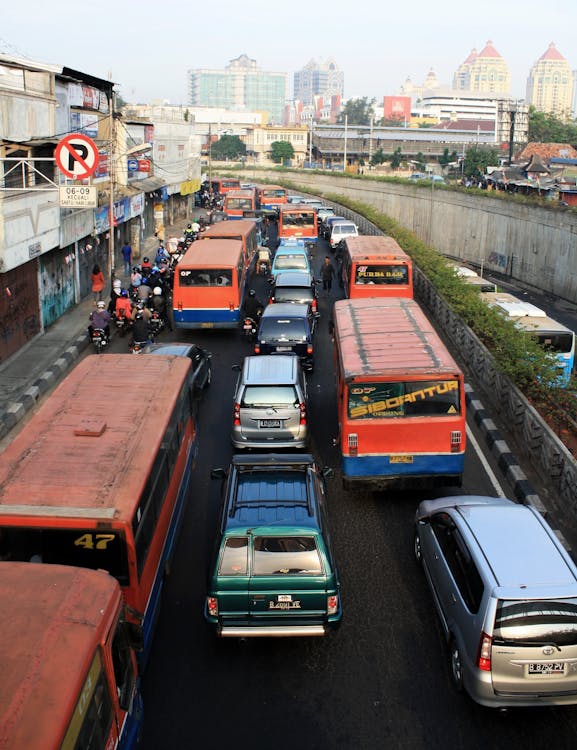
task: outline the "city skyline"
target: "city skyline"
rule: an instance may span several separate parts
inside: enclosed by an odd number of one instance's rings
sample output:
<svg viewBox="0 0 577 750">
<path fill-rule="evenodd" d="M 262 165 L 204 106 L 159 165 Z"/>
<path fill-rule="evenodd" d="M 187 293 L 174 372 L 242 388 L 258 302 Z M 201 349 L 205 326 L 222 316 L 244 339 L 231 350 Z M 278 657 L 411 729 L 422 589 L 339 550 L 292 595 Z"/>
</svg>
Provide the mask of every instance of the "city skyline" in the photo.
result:
<svg viewBox="0 0 577 750">
<path fill-rule="evenodd" d="M 288 73 L 287 98 L 291 99 L 293 75 L 312 59 L 322 61 L 332 57 L 344 74 L 344 99 L 366 97 L 381 102 L 383 96 L 397 94 L 407 77 L 419 86 L 432 68 L 441 86 L 450 86 L 455 72 L 475 47 L 480 51 L 489 39 L 510 68 L 511 80 L 510 96 L 523 100 L 530 69 L 552 42 L 574 70 L 577 66 L 577 56 L 572 47 L 572 21 L 577 21 L 577 7 L 560 0 L 551 0 L 545 8 L 534 0 L 513 0 L 505 4 L 498 0 L 485 0 L 482 16 L 464 8 L 457 0 L 438 0 L 435 4 L 422 0 L 392 11 L 380 6 L 347 19 L 351 4 L 338 0 L 328 9 L 294 0 L 285 19 L 279 18 L 278 9 L 263 0 L 250 0 L 239 13 L 239 4 L 223 0 L 208 13 L 195 12 L 181 0 L 168 0 L 160 7 L 131 8 L 104 0 L 96 7 L 78 6 L 70 19 L 70 3 L 58 0 L 46 5 L 34 0 L 31 6 L 12 6 L 0 33 L 0 53 L 70 67 L 118 83 L 117 89 L 125 100 L 132 103 L 166 100 L 173 104 L 187 104 L 187 71 L 191 69 L 222 69 L 233 59 L 245 53 L 264 71 Z M 287 29 L 274 26 L 283 22 Z"/>
</svg>

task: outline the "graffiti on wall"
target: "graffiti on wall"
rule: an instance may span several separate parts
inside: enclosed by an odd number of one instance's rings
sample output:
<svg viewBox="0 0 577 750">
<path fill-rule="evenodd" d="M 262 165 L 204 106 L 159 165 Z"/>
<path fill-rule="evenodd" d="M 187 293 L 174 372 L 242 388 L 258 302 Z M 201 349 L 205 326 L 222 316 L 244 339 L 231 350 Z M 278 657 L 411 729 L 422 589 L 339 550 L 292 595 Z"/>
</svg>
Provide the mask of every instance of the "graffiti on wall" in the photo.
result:
<svg viewBox="0 0 577 750">
<path fill-rule="evenodd" d="M 74 259 L 72 255 L 67 255 L 64 250 L 57 250 L 41 258 L 40 273 L 40 290 L 43 326 L 48 327 L 53 323 L 74 304 L 74 270 L 73 265 Z"/>
<path fill-rule="evenodd" d="M 492 265 L 502 269 L 506 269 L 507 265 L 507 256 L 503 254 L 499 253 L 495 251 L 491 251 L 488 257 L 488 262 Z"/>
<path fill-rule="evenodd" d="M 0 362 L 5 360 L 40 332 L 40 319 L 38 307 L 37 260 L 25 264 L 9 272 L 0 275 Z"/>
</svg>

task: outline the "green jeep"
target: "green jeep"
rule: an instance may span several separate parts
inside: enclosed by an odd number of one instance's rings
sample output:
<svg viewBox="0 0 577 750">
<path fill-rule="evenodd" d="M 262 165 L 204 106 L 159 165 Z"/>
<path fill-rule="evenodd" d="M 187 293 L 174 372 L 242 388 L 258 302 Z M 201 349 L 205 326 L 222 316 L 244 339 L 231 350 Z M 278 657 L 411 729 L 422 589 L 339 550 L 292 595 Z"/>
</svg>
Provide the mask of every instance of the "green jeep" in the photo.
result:
<svg viewBox="0 0 577 750">
<path fill-rule="evenodd" d="M 283 636 L 321 636 L 340 624 L 342 617 L 339 579 L 331 549 L 327 521 L 324 479 L 332 472 L 329 468 L 320 473 L 310 454 L 254 454 L 250 456 L 234 456 L 229 470 L 214 469 L 211 476 L 223 478 L 223 504 L 214 559 L 211 568 L 205 607 L 205 618 L 220 637 Z"/>
</svg>

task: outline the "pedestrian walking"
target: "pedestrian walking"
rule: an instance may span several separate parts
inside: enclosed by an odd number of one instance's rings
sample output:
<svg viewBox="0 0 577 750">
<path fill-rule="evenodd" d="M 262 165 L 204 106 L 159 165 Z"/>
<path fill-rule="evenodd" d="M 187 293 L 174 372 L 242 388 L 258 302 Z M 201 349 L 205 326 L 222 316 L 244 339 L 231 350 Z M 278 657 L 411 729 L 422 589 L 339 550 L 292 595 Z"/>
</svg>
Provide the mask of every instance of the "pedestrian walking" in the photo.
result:
<svg viewBox="0 0 577 750">
<path fill-rule="evenodd" d="M 94 302 L 96 303 L 102 300 L 102 293 L 105 287 L 105 279 L 103 274 L 98 264 L 95 264 L 93 268 L 91 277 L 93 297 Z"/>
<path fill-rule="evenodd" d="M 126 242 L 121 249 L 123 260 L 124 268 L 124 272 L 125 276 L 129 276 L 131 272 L 132 249 L 130 243 Z"/>
<path fill-rule="evenodd" d="M 335 275 L 334 267 L 332 265 L 330 257 L 327 255 L 324 260 L 324 263 L 321 269 L 321 277 L 323 284 L 323 290 L 327 291 L 329 295 L 332 288 L 332 281 Z"/>
</svg>

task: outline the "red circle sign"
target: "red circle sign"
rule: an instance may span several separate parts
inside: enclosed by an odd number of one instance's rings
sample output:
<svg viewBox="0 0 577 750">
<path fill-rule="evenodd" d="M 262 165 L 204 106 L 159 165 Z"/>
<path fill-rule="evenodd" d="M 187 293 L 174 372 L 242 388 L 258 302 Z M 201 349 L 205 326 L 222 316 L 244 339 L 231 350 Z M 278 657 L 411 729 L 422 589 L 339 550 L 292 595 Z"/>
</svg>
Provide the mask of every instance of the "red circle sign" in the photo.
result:
<svg viewBox="0 0 577 750">
<path fill-rule="evenodd" d="M 65 176 L 76 179 L 82 179 L 89 176 L 94 173 L 98 165 L 98 148 L 92 139 L 82 134 L 70 134 L 63 138 L 58 144 L 55 150 L 55 159 L 58 167 Z"/>
</svg>

